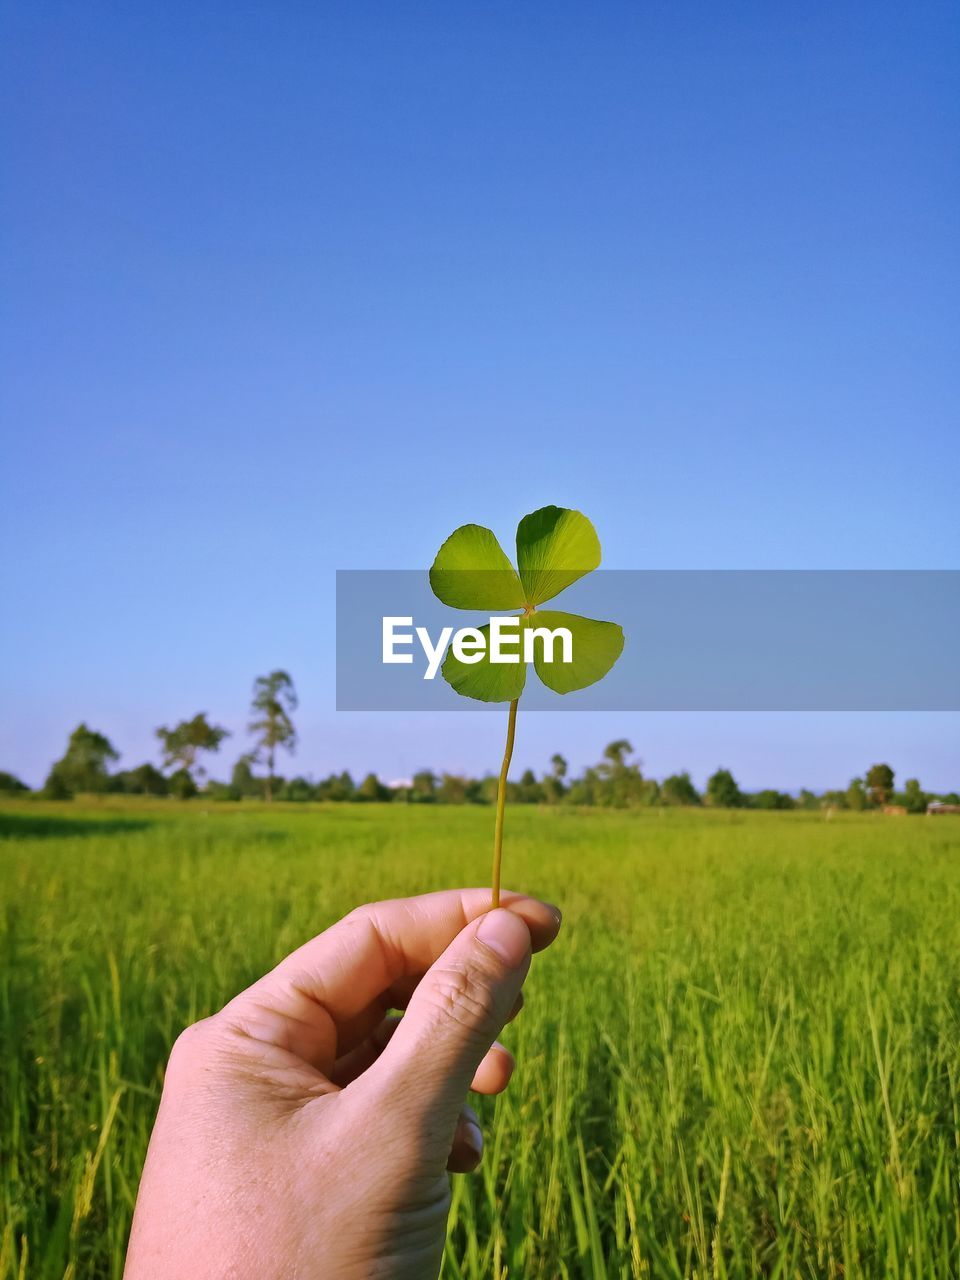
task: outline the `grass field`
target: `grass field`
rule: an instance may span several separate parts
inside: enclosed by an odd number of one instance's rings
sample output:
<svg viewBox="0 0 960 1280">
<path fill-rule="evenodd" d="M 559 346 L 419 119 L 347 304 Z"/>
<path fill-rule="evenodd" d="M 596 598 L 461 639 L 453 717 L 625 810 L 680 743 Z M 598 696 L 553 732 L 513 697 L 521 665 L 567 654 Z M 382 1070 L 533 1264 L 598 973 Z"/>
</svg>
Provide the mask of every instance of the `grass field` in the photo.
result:
<svg viewBox="0 0 960 1280">
<path fill-rule="evenodd" d="M 957 1277 L 960 1268 L 960 821 L 794 813 L 601 812 L 523 809 L 508 816 L 505 883 L 559 902 L 566 916 L 561 941 L 534 965 L 525 1012 L 503 1036 L 520 1061 L 508 1095 L 480 1104 L 489 1143 L 481 1173 L 456 1180 L 444 1277 Z M 387 806 L 273 807 L 21 803 L 0 815 L 0 1277 L 119 1277 L 139 1173 L 169 1047 L 183 1024 L 214 1009 L 293 947 L 362 900 L 487 881 L 492 815 L 488 809 Z"/>
</svg>

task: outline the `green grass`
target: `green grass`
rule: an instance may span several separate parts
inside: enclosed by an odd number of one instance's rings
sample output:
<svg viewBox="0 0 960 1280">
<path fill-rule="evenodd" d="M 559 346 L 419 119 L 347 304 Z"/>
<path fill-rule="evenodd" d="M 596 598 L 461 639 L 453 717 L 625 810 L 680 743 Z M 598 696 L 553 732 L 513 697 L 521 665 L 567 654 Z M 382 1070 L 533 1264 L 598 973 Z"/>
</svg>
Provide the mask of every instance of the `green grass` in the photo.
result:
<svg viewBox="0 0 960 1280">
<path fill-rule="evenodd" d="M 445 1277 L 919 1277 L 960 1276 L 960 821 L 841 815 L 521 810 L 508 815 L 504 882 L 561 903 L 566 919 L 560 942 L 534 965 L 525 1012 L 504 1035 L 521 1063 L 507 1095 L 481 1104 L 489 1144 L 481 1173 L 456 1180 Z M 136 1188 L 169 1047 L 183 1024 L 214 1009 L 288 951 L 362 900 L 487 881 L 492 815 L 488 809 L 360 806 L 285 808 L 187 805 L 59 806 L 20 802 L 0 816 L 0 1277 L 119 1277 Z"/>
</svg>

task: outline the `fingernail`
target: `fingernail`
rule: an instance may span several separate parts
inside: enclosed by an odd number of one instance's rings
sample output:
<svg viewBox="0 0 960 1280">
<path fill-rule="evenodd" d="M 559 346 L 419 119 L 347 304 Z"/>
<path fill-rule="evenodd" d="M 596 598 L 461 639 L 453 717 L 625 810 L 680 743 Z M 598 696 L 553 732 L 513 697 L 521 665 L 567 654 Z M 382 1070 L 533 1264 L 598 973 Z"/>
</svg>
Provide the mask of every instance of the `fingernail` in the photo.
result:
<svg viewBox="0 0 960 1280">
<path fill-rule="evenodd" d="M 462 1126 L 461 1133 L 462 1142 L 478 1157 L 482 1156 L 483 1148 L 483 1138 L 482 1133 L 478 1125 L 469 1121 Z"/>
<path fill-rule="evenodd" d="M 527 957 L 531 947 L 529 931 L 520 917 L 505 909 L 495 909 L 484 915 L 479 924 L 476 936 L 482 943 L 496 953 L 510 968 L 517 968 Z"/>
</svg>

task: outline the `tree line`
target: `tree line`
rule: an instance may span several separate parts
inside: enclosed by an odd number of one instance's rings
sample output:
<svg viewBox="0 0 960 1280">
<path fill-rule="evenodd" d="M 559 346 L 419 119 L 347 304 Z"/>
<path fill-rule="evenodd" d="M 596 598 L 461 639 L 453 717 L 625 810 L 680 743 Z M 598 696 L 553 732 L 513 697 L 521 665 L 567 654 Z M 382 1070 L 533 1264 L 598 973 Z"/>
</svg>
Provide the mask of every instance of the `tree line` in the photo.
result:
<svg viewBox="0 0 960 1280">
<path fill-rule="evenodd" d="M 230 733 L 202 712 L 156 731 L 164 767 L 147 762 L 131 769 L 110 772 L 120 755 L 106 736 L 82 723 L 71 733 L 64 756 L 53 764 L 40 794 L 49 799 L 67 800 L 78 794 L 125 794 L 188 799 L 200 795 L 218 801 L 260 800 L 461 804 L 488 804 L 496 800 L 497 780 L 493 774 L 477 778 L 423 769 L 401 783 L 384 783 L 373 771 L 357 782 L 349 772 L 334 773 L 318 781 L 300 775 L 285 779 L 276 772 L 278 751 L 295 752 L 297 737 L 292 717 L 299 703 L 290 674 L 278 669 L 254 681 L 248 729 L 253 745 L 236 759 L 228 783 L 208 777 L 205 760 L 218 752 Z M 817 794 L 804 788 L 798 796 L 772 789 L 744 792 L 729 769 L 717 768 L 700 792 L 686 770 L 659 781 L 646 776 L 629 740 L 619 738 L 606 746 L 602 760 L 570 779 L 567 761 L 559 753 L 552 756 L 549 769 L 539 777 L 529 768 L 507 786 L 510 803 L 632 808 L 648 806 L 738 808 L 777 810 L 834 808 L 858 811 L 896 806 L 910 813 L 924 813 L 931 800 L 960 805 L 960 794 L 935 795 L 924 791 L 917 779 L 907 779 L 902 791 L 895 790 L 895 771 L 887 764 L 874 764 L 845 788 Z M 12 774 L 0 771 L 0 792 L 25 792 L 29 789 Z"/>
<path fill-rule="evenodd" d="M 77 794 L 117 793 L 188 799 L 203 792 L 213 794 L 224 785 L 208 779 L 204 760 L 218 751 L 230 733 L 225 727 L 211 723 L 205 712 L 155 730 L 160 746 L 163 769 L 147 762 L 132 769 L 110 772 L 110 766 L 120 755 L 106 736 L 82 723 L 70 735 L 64 756 L 52 765 L 41 792 L 46 798 L 67 800 Z M 280 669 L 255 679 L 247 728 L 253 739 L 252 748 L 241 756 L 234 767 L 234 777 L 244 780 L 246 794 L 256 794 L 269 801 L 284 780 L 277 777 L 275 765 L 278 750 L 294 751 L 297 739 L 292 717 L 299 703 L 290 674 Z M 0 791 L 25 791 L 29 789 L 12 774 L 0 771 Z M 253 766 L 263 763 L 267 773 L 255 778 Z"/>
</svg>

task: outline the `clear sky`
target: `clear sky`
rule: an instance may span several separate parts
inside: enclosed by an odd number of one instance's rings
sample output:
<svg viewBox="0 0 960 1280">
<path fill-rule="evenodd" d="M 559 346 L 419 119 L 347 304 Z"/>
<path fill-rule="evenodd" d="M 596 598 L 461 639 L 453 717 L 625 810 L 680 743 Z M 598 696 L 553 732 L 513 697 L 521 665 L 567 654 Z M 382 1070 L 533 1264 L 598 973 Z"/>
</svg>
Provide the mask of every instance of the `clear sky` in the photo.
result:
<svg viewBox="0 0 960 1280">
<path fill-rule="evenodd" d="M 2 162 L 2 590 L 0 764 L 37 784 L 80 718 L 110 734 L 129 766 L 154 755 L 153 727 L 203 709 L 235 731 L 217 773 L 238 755 L 252 677 L 279 664 L 292 670 L 301 695 L 299 771 L 375 768 L 389 779 L 424 765 L 482 770 L 496 766 L 503 732 L 497 716 L 337 716 L 333 709 L 333 570 L 428 566 L 441 539 L 465 520 L 493 526 L 508 543 L 519 515 L 547 503 L 580 507 L 596 521 L 609 567 L 960 568 L 957 441 L 960 177 L 957 8 L 943 2 L 689 5 L 685 3 L 211 3 L 33 3 L 6 6 L 0 48 Z M 838 785 L 879 757 L 939 788 L 960 785 L 960 716 L 596 716 L 530 715 L 518 738 L 517 764 L 542 768 L 557 747 L 580 766 L 614 736 L 629 736 L 654 776 L 687 765 L 697 779 L 724 762 L 748 785 Z"/>
</svg>

